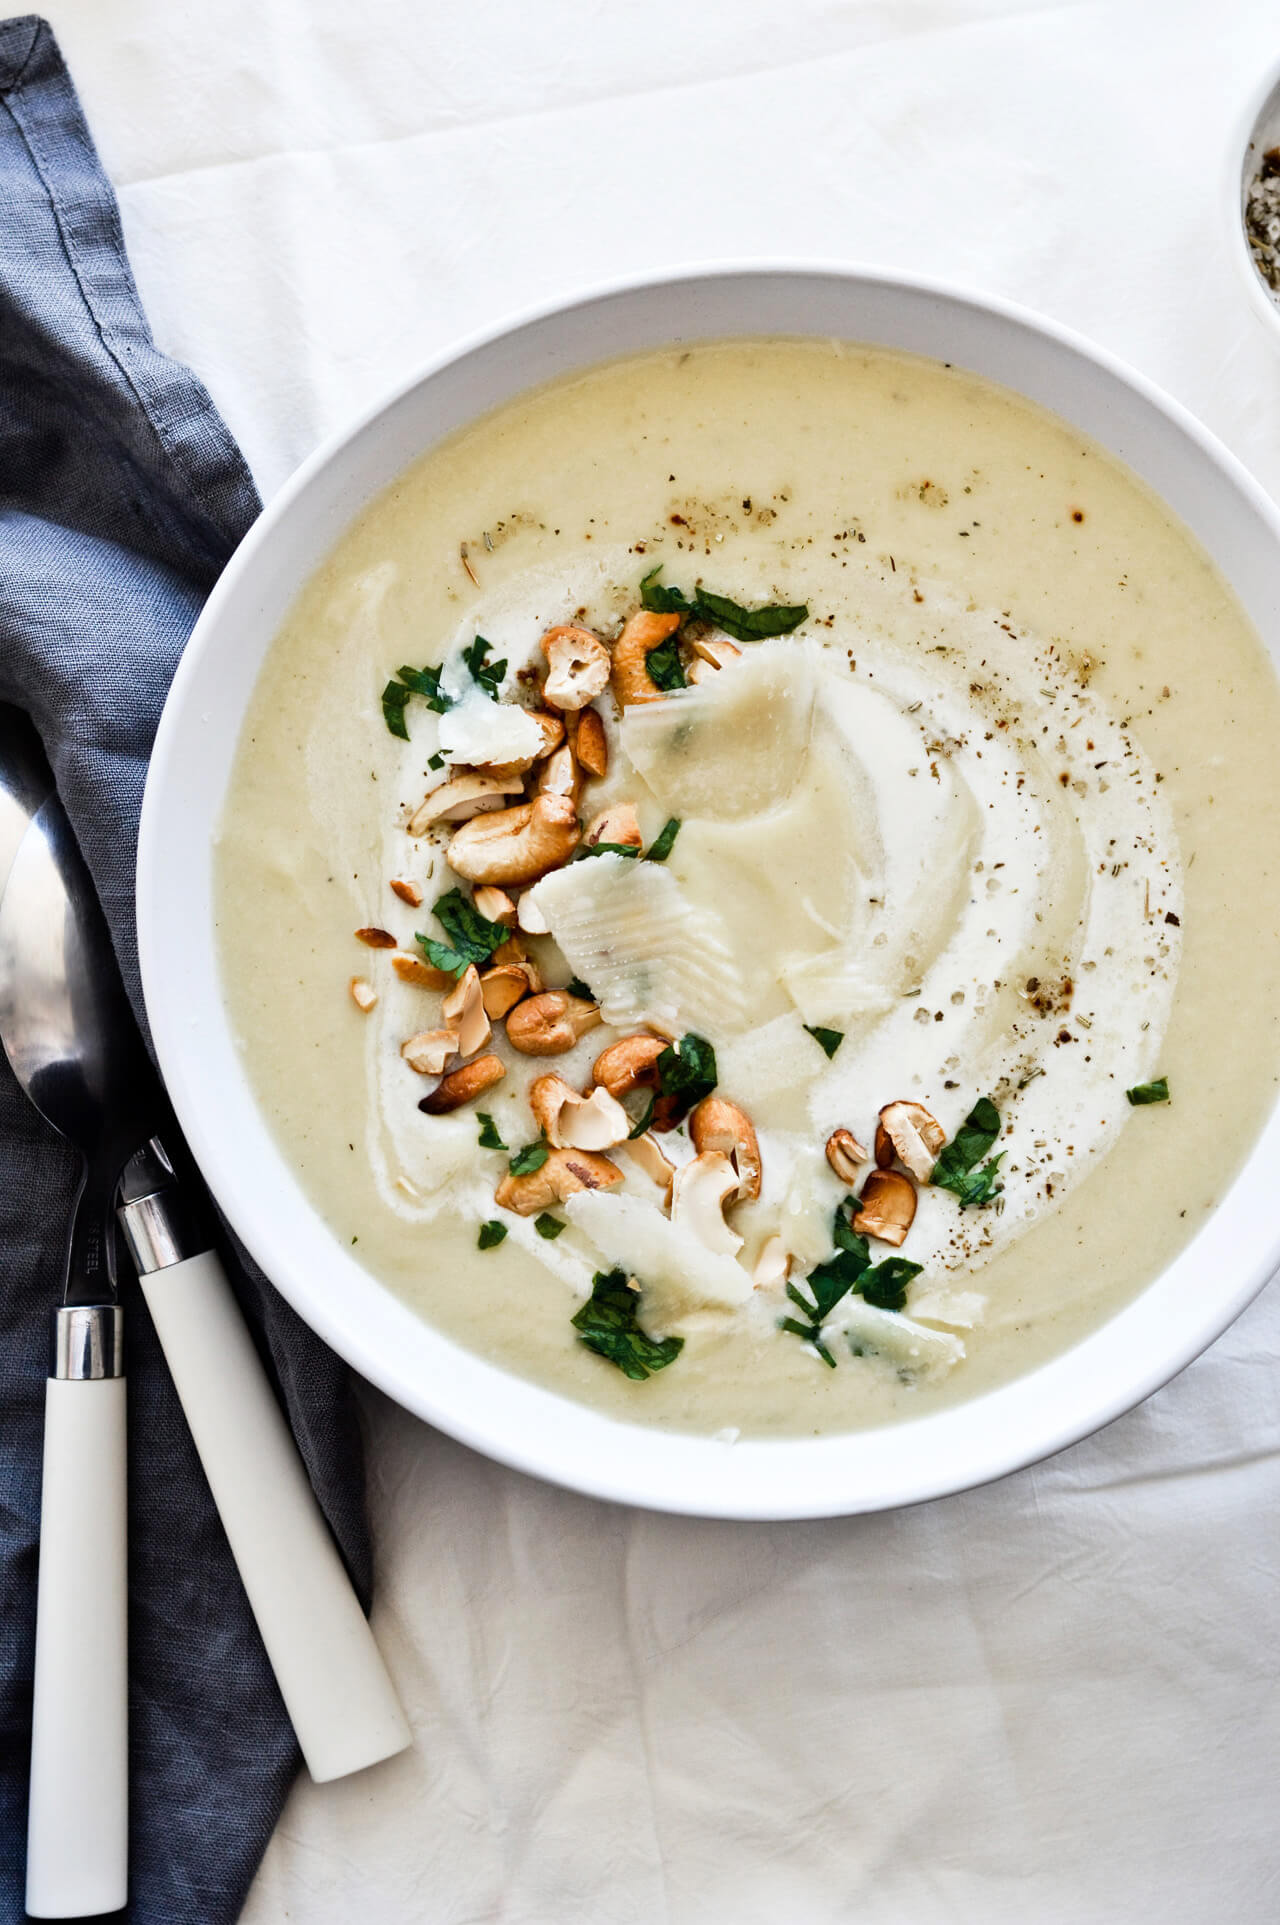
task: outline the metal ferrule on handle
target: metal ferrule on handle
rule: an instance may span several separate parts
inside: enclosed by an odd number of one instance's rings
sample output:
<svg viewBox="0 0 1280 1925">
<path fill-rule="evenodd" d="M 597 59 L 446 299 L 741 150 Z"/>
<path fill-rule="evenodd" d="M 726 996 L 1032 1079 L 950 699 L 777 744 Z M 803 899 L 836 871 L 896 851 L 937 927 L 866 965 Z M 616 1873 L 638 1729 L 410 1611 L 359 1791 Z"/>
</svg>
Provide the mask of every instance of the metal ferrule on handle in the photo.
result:
<svg viewBox="0 0 1280 1925">
<path fill-rule="evenodd" d="M 51 1375 L 54 1379 L 68 1381 L 99 1381 L 123 1376 L 123 1312 L 118 1304 L 66 1305 L 56 1311 L 53 1323 L 53 1355 Z"/>
<path fill-rule="evenodd" d="M 310 1485 L 305 1468 L 219 1261 L 186 1212 L 177 1185 L 166 1184 L 153 1193 L 123 1203 L 118 1212 L 161 1343 L 249 1600 L 309 1770 L 318 1782 L 345 1775 L 405 1749 L 411 1736 L 382 1659 Z"/>
</svg>

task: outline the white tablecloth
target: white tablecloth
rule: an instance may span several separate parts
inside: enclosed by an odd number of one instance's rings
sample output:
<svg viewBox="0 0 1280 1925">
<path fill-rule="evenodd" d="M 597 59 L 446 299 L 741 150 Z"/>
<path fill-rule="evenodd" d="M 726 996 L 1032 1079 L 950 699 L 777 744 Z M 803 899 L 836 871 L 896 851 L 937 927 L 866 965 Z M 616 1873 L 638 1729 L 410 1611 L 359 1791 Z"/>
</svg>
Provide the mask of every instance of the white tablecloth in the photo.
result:
<svg viewBox="0 0 1280 1925">
<path fill-rule="evenodd" d="M 368 1393 L 369 1461 L 379 1585 L 376 1624 L 417 1731 L 413 1752 L 342 1785 L 296 1787 L 250 1899 L 247 1920 L 370 1925 L 831 1925 L 1145 1925 L 1272 1925 L 1280 1914 L 1276 1832 L 1280 1587 L 1280 1293 L 1275 1286 L 1203 1360 L 1107 1433 L 999 1486 L 900 1515 L 790 1526 L 719 1525 L 626 1512 L 545 1487 L 490 1464 Z M 1009 0 L 470 0 L 464 6 L 345 0 L 54 0 L 49 7 L 122 202 L 128 242 L 158 339 L 202 373 L 269 495 L 311 446 L 432 351 L 516 307 L 628 268 L 750 254 L 850 258 L 935 273 L 1032 304 L 1126 356 L 1192 407 L 1280 494 L 1280 361 L 1240 298 L 1220 219 L 1226 144 L 1243 100 L 1280 48 L 1276 0 L 1140 0 L 1092 6 Z"/>
</svg>

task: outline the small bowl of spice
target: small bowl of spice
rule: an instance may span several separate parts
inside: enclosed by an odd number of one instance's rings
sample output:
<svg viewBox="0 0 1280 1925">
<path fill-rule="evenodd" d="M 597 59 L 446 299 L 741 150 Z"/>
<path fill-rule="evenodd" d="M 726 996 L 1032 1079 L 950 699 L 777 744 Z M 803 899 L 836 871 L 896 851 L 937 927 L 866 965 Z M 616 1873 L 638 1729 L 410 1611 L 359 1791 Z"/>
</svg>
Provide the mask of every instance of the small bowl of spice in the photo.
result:
<svg viewBox="0 0 1280 1925">
<path fill-rule="evenodd" d="M 1231 219 L 1236 238 L 1234 249 L 1243 271 L 1249 298 L 1264 326 L 1280 341 L 1280 64 L 1271 73 L 1259 96 L 1254 97 L 1243 123 L 1242 139 L 1234 145 L 1230 183 Z"/>
</svg>

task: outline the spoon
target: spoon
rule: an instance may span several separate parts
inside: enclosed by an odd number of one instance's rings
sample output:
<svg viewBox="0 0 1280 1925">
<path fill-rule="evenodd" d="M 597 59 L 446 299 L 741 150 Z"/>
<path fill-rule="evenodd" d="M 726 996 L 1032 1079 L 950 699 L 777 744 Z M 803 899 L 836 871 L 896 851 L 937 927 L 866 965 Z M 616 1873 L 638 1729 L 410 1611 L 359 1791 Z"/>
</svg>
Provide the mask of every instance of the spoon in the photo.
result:
<svg viewBox="0 0 1280 1925">
<path fill-rule="evenodd" d="M 81 1153 L 82 1179 L 68 1234 L 62 1305 L 54 1315 L 53 1368 L 46 1395 L 28 1834 L 27 1911 L 35 1917 L 77 1917 L 119 1909 L 127 1895 L 126 1451 L 122 1313 L 116 1301 L 111 1214 L 122 1164 L 148 1127 L 142 1106 L 150 1075 L 115 967 L 100 967 L 111 946 L 91 884 L 58 799 L 51 793 L 36 809 L 13 857 L 0 903 L 0 1040 L 18 1081 L 42 1116 Z"/>
</svg>

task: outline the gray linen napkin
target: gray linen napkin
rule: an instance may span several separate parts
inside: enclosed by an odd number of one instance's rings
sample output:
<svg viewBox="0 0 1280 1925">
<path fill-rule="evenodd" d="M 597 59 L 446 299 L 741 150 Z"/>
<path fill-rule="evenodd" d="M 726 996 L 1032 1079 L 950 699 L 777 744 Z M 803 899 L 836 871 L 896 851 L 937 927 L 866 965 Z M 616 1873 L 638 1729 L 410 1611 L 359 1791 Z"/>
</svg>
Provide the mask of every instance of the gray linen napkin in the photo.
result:
<svg viewBox="0 0 1280 1925">
<path fill-rule="evenodd" d="M 134 841 L 147 758 L 166 689 L 202 601 L 260 507 L 247 467 L 199 381 L 154 346 L 125 255 L 118 211 L 49 26 L 33 16 L 0 23 L 0 695 L 34 720 L 99 891 L 135 1009 L 141 1014 L 133 914 Z M 298 1762 L 296 1747 L 140 1294 L 126 1291 L 130 1445 L 131 1903 L 125 1916 L 141 1925 L 218 1925 L 235 1919 Z M 55 1301 L 74 1177 L 72 1156 L 29 1108 L 0 1057 L 0 1910 L 3 1923 L 22 1918 L 42 1418 L 50 1310 Z M 367 1594 L 369 1568 L 359 1439 L 345 1370 L 241 1254 L 224 1250 L 245 1311 L 275 1374 L 314 1484 L 358 1583 Z"/>
</svg>

